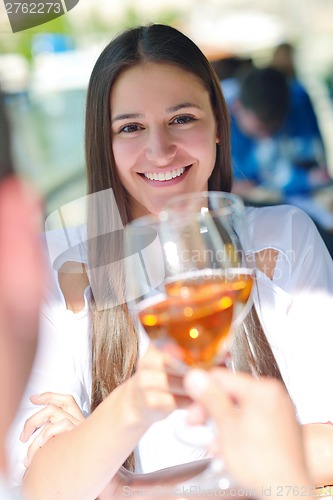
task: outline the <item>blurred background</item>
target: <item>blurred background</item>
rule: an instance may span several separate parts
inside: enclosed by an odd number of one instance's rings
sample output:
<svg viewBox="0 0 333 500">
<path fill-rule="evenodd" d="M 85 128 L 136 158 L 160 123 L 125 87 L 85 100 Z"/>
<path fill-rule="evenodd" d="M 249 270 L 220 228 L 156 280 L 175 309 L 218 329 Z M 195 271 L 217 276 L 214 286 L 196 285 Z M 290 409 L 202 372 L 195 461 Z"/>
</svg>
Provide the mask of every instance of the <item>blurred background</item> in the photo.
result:
<svg viewBox="0 0 333 500">
<path fill-rule="evenodd" d="M 13 152 L 19 170 L 30 179 L 45 198 L 46 215 L 60 206 L 85 194 L 85 172 L 83 147 L 85 95 L 90 72 L 101 50 L 112 37 L 125 27 L 150 22 L 163 22 L 180 28 L 195 41 L 212 61 L 233 57 L 251 58 L 258 67 L 268 64 L 276 46 L 283 42 L 291 43 L 295 50 L 295 63 L 298 76 L 311 96 L 326 146 L 329 172 L 333 173 L 333 0 L 231 0 L 125 0 L 81 0 L 72 10 L 63 16 L 40 26 L 13 34 L 2 1 L 0 5 L 0 84 L 4 90 L 14 133 Z"/>
</svg>

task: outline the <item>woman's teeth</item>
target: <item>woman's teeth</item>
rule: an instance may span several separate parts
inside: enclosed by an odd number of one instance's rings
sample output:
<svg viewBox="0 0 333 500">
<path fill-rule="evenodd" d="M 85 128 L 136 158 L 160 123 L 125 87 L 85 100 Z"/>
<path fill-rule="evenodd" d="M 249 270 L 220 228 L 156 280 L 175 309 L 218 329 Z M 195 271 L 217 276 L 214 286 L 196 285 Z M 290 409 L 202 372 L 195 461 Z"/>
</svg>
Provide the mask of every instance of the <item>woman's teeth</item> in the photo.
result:
<svg viewBox="0 0 333 500">
<path fill-rule="evenodd" d="M 185 168 L 181 167 L 183 168 L 178 168 L 174 170 L 163 173 L 162 172 L 156 173 L 145 173 L 144 175 L 147 179 L 151 180 L 164 181 L 170 180 L 172 179 L 180 176 L 185 172 Z"/>
</svg>

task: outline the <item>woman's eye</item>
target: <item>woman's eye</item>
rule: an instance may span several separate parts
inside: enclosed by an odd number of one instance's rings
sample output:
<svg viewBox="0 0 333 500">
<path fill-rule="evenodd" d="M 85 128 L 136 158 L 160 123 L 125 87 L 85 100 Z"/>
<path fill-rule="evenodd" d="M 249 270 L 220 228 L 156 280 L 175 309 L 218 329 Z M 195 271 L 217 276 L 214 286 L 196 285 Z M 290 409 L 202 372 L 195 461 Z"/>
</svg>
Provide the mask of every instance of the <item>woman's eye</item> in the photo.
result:
<svg viewBox="0 0 333 500">
<path fill-rule="evenodd" d="M 120 133 L 129 133 L 138 132 L 136 131 L 143 129 L 137 124 L 128 124 L 124 126 L 117 132 Z"/>
<path fill-rule="evenodd" d="M 177 116 L 173 121 L 173 123 L 178 124 L 185 124 L 196 120 L 197 119 L 193 116 L 189 115 L 180 115 L 182 116 Z"/>
</svg>

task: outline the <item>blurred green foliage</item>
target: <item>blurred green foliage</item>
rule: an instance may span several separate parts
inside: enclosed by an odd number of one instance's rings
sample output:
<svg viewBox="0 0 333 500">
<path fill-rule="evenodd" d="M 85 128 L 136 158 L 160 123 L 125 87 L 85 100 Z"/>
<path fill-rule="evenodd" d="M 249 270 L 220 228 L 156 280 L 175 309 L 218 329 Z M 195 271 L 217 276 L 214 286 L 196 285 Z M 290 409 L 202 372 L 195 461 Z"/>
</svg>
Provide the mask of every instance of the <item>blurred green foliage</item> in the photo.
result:
<svg viewBox="0 0 333 500">
<path fill-rule="evenodd" d="M 32 40 L 35 35 L 39 33 L 52 33 L 71 34 L 72 30 L 65 16 L 61 16 L 47 23 L 13 34 L 12 33 L 0 35 L 0 54 L 13 53 L 18 53 L 24 56 L 28 61 L 32 61 L 32 51 L 31 53 Z"/>
<path fill-rule="evenodd" d="M 28 61 L 32 61 L 33 55 L 31 49 L 33 37 L 37 34 L 42 33 L 58 33 L 72 36 L 74 40 L 78 40 L 89 34 L 93 34 L 105 38 L 105 35 L 111 35 L 117 32 L 121 29 L 137 25 L 148 22 L 159 22 L 172 25 L 178 23 L 181 17 L 180 12 L 174 9 L 167 9 L 162 11 L 152 19 L 144 19 L 140 10 L 133 5 L 129 5 L 124 11 L 122 18 L 116 25 L 110 25 L 110 21 L 99 14 L 97 10 L 92 12 L 88 22 L 84 22 L 73 25 L 70 21 L 72 14 L 61 16 L 53 20 L 39 26 L 16 33 L 0 34 L 0 54 L 13 53 L 18 53 L 24 56 Z"/>
</svg>

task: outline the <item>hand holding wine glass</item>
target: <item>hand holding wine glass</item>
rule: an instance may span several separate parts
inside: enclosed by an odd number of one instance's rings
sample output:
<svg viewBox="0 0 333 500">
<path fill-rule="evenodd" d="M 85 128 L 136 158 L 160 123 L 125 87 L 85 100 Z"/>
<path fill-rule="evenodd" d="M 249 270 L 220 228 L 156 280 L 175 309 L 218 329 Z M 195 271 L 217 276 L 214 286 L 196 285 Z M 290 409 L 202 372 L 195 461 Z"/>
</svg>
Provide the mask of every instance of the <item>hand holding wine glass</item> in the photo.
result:
<svg viewBox="0 0 333 500">
<path fill-rule="evenodd" d="M 126 255 L 132 256 L 125 261 L 129 295 L 133 298 L 132 309 L 151 340 L 160 348 L 170 353 L 179 363 L 179 367 L 198 367 L 206 369 L 225 362 L 232 340 L 232 325 L 246 315 L 253 282 L 253 271 L 247 259 L 248 238 L 246 232 L 246 219 L 244 206 L 237 196 L 226 193 L 210 193 L 187 195 L 173 199 L 159 216 L 149 216 L 137 219 L 127 226 L 125 233 Z M 185 442 L 194 437 L 198 447 L 207 444 L 207 429 L 201 426 L 201 437 L 198 429 L 184 425 L 177 432 Z"/>
</svg>

